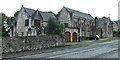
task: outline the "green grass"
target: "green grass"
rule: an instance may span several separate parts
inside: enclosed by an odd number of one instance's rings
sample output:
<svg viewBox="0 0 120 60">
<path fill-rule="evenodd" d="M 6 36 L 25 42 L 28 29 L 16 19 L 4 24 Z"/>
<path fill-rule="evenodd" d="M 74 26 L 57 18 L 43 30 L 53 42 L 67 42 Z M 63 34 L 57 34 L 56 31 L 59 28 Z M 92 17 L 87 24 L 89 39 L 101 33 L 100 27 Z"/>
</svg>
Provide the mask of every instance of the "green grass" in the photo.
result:
<svg viewBox="0 0 120 60">
<path fill-rule="evenodd" d="M 108 38 L 101 38 L 98 40 L 103 40 L 112 39 L 116 37 L 110 37 Z"/>
<path fill-rule="evenodd" d="M 80 43 L 74 42 L 66 42 L 66 45 L 75 45 Z M 98 40 L 104 40 L 116 38 L 117 37 L 111 37 L 107 38 L 101 38 Z M 93 42 L 97 40 L 95 40 L 83 40 L 80 42 Z"/>
<path fill-rule="evenodd" d="M 96 40 L 83 40 L 80 42 L 94 42 Z"/>
<path fill-rule="evenodd" d="M 67 42 L 66 45 L 74 45 L 79 43 L 73 42 Z"/>
<path fill-rule="evenodd" d="M 116 37 L 110 37 L 108 38 L 101 38 L 98 40 L 103 40 L 112 39 Z M 97 40 L 95 40 L 83 40 L 80 42 L 93 42 Z"/>
</svg>

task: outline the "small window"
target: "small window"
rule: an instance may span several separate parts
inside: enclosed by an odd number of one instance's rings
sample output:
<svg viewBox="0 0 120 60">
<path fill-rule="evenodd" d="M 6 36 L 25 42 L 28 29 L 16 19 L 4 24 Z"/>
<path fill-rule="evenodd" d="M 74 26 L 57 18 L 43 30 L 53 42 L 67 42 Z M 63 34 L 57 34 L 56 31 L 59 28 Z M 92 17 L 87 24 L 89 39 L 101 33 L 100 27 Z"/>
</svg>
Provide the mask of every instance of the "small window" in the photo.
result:
<svg viewBox="0 0 120 60">
<path fill-rule="evenodd" d="M 68 23 L 64 23 L 66 28 L 67 26 L 68 28 Z"/>
<path fill-rule="evenodd" d="M 28 26 L 29 24 L 29 20 L 27 20 L 29 19 L 25 20 L 25 26 Z"/>
<path fill-rule="evenodd" d="M 27 35 L 28 37 L 28 33 L 27 31 Z"/>
<path fill-rule="evenodd" d="M 18 33 L 15 35 L 18 36 Z"/>
<path fill-rule="evenodd" d="M 23 37 L 23 33 L 22 31 L 22 35 Z"/>
</svg>

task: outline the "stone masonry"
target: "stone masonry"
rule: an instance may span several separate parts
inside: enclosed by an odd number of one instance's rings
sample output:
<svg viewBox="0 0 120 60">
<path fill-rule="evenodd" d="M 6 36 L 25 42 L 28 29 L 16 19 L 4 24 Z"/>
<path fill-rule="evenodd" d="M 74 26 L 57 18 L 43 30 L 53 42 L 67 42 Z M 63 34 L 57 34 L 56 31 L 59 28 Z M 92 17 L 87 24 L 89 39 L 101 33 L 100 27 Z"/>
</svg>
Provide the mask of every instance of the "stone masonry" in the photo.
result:
<svg viewBox="0 0 120 60">
<path fill-rule="evenodd" d="M 57 35 L 47 35 L 43 36 L 35 36 L 27 37 L 29 36 L 19 37 L 10 37 L 2 38 L 2 44 L 3 52 L 1 53 L 10 53 L 15 52 L 26 51 L 30 50 L 28 51 L 35 50 L 36 50 L 48 48 L 60 46 L 64 46 L 65 44 L 65 40 L 59 36 Z"/>
</svg>

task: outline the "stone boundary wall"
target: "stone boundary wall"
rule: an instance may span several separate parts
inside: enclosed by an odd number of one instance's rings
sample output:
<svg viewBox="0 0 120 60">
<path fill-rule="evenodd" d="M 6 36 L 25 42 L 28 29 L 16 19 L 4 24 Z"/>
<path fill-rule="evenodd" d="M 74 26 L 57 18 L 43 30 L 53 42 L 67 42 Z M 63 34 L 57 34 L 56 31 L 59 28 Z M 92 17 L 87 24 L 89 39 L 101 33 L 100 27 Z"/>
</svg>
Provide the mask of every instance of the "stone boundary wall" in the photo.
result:
<svg viewBox="0 0 120 60">
<path fill-rule="evenodd" d="M 17 37 L 8 37 L 2 38 L 2 51 L 3 49 L 2 53 L 10 53 L 23 51 L 27 51 L 30 50 L 28 51 L 35 50 L 42 49 L 54 47 L 61 46 L 65 46 L 65 39 L 64 39 L 57 35 L 46 35 L 44 36 L 31 36 Z"/>
<path fill-rule="evenodd" d="M 120 37 L 120 33 L 115 33 L 114 32 L 113 37 Z"/>
</svg>

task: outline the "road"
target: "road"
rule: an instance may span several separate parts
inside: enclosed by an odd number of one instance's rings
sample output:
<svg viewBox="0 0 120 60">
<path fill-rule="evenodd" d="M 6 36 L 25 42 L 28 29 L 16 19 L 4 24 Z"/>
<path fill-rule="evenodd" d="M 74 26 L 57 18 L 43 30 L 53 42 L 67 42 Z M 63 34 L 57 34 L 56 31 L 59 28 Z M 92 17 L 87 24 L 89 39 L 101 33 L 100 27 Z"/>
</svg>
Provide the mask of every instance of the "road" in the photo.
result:
<svg viewBox="0 0 120 60">
<path fill-rule="evenodd" d="M 80 47 L 72 49 L 67 49 L 59 51 L 52 52 L 39 54 L 26 56 L 18 57 L 19 58 L 118 58 L 118 40 L 116 40 L 118 39 L 107 42 L 93 44 L 86 47 Z"/>
</svg>

